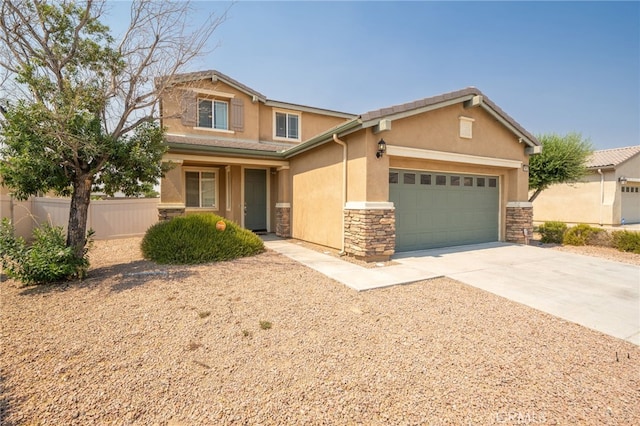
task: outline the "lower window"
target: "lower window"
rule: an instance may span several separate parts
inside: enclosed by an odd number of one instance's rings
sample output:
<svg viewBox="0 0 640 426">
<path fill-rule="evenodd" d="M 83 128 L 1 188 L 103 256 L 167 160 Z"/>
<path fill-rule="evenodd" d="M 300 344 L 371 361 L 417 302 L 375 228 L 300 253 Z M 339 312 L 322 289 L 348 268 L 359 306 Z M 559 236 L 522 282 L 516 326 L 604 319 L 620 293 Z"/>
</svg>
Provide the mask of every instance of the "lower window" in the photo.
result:
<svg viewBox="0 0 640 426">
<path fill-rule="evenodd" d="M 216 175 L 216 171 L 185 171 L 186 195 L 186 207 L 207 208 L 211 208 L 215 209 L 217 206 Z"/>
</svg>

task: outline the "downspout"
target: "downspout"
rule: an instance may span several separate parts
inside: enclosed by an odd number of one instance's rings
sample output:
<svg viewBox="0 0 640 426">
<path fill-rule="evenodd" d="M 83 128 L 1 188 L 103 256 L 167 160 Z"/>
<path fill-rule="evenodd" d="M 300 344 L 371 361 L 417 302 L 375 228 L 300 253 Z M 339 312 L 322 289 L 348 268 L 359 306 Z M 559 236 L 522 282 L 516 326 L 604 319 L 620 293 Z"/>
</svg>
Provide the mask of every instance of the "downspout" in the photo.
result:
<svg viewBox="0 0 640 426">
<path fill-rule="evenodd" d="M 343 172 L 342 205 L 344 209 L 346 205 L 347 185 L 347 146 L 345 142 L 339 139 L 337 133 L 333 133 L 333 141 L 343 147 L 343 161 L 342 159 L 343 167 Z M 344 225 L 345 227 L 344 210 L 342 214 L 342 234 L 341 243 L 342 245 L 340 253 L 341 256 L 345 254 L 345 245 L 344 241 L 345 237 L 345 232 Z"/>
<path fill-rule="evenodd" d="M 604 175 L 600 167 L 597 171 L 601 178 L 600 181 L 600 197 L 599 218 L 599 223 L 601 227 L 603 223 L 602 217 L 602 213 L 604 201 Z"/>
</svg>

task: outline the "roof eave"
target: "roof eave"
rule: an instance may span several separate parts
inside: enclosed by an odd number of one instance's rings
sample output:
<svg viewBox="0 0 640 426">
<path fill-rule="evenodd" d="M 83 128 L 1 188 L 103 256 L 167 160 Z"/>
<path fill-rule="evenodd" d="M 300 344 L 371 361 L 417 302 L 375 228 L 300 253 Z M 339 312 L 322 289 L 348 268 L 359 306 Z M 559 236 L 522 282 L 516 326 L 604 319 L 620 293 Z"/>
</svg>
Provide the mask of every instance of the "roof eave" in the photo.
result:
<svg viewBox="0 0 640 426">
<path fill-rule="evenodd" d="M 383 115 L 363 122 L 362 127 L 365 128 L 372 127 L 380 123 L 380 121 L 385 119 L 394 120 L 405 118 L 426 112 L 442 108 L 460 103 L 471 99 L 475 95 L 469 95 L 451 99 L 441 102 L 416 108 L 411 110 Z"/>
<path fill-rule="evenodd" d="M 617 165 L 611 164 L 606 164 L 608 165 L 604 165 L 588 166 L 585 168 L 588 170 L 594 171 L 601 170 L 615 170 L 616 166 Z"/>
<path fill-rule="evenodd" d="M 263 151 L 239 148 L 234 148 L 202 145 L 194 144 L 167 142 L 167 144 L 170 150 L 181 151 L 185 151 L 191 153 L 211 154 L 212 153 L 223 154 L 253 158 L 282 159 L 284 155 L 283 151 Z"/>
<path fill-rule="evenodd" d="M 337 111 L 303 105 L 290 103 L 281 101 L 267 99 L 264 103 L 266 106 L 270 106 L 278 108 L 296 110 L 296 111 L 316 113 L 338 117 L 348 119 L 352 119 L 358 116 L 354 114 Z"/>
<path fill-rule="evenodd" d="M 336 134 L 340 137 L 354 132 L 362 128 L 362 124 L 361 120 L 356 118 L 341 125 L 333 128 L 314 137 L 300 144 L 288 149 L 283 152 L 285 158 L 290 158 L 296 155 L 309 150 L 333 140 L 333 135 Z"/>
<path fill-rule="evenodd" d="M 192 81 L 211 79 L 212 82 L 221 81 L 235 89 L 252 97 L 255 101 L 266 102 L 266 96 L 255 90 L 236 81 L 222 73 L 216 70 L 210 70 L 208 71 L 180 74 L 168 77 L 157 77 L 153 80 L 156 86 L 165 80 L 170 78 L 170 84 L 167 85 L 168 87 L 176 85 L 180 83 L 184 83 Z"/>
<path fill-rule="evenodd" d="M 480 105 L 482 108 L 495 118 L 502 124 L 506 127 L 519 138 L 519 141 L 526 143 L 529 147 L 541 146 L 541 143 L 533 136 L 522 131 L 512 124 L 503 115 L 496 111 L 489 105 L 483 101 Z"/>
</svg>

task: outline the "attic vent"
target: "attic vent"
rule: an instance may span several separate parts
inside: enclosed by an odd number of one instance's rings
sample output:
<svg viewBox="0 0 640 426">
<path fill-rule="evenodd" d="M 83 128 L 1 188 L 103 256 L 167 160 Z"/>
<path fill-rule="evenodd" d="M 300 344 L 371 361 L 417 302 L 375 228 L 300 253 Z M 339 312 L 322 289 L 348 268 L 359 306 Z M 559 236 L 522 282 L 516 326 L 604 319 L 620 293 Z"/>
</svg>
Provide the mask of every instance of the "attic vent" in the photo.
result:
<svg viewBox="0 0 640 426">
<path fill-rule="evenodd" d="M 459 138 L 472 139 L 472 129 L 473 123 L 475 119 L 469 117 L 459 116 Z"/>
</svg>

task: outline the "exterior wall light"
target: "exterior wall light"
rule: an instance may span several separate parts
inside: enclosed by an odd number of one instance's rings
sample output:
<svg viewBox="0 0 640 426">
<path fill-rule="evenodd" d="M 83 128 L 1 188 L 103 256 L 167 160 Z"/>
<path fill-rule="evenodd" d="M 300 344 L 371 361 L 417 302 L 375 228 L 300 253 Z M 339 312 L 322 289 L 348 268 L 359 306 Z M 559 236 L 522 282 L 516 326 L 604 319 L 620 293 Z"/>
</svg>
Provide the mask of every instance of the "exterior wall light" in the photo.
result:
<svg viewBox="0 0 640 426">
<path fill-rule="evenodd" d="M 627 181 L 627 178 L 624 176 L 622 176 L 618 178 L 618 180 L 621 184 L 622 185 L 626 185 Z"/>
<path fill-rule="evenodd" d="M 385 139 L 380 139 L 380 141 L 378 143 L 378 148 L 376 153 L 376 157 L 379 158 L 381 158 L 384 154 L 386 151 L 386 142 L 383 140 Z"/>
</svg>

